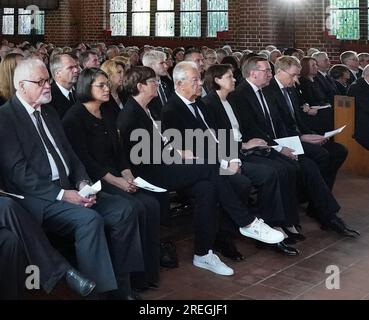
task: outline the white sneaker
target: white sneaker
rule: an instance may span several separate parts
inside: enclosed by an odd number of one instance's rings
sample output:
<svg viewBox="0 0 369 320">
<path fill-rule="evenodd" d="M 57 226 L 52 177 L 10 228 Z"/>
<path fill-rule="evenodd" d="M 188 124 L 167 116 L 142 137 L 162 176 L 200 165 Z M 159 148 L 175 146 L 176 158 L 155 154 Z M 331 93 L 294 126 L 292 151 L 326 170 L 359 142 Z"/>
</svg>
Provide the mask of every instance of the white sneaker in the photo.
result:
<svg viewBox="0 0 369 320">
<path fill-rule="evenodd" d="M 270 244 L 273 244 L 278 243 L 284 240 L 284 236 L 282 232 L 276 230 L 267 225 L 262 219 L 255 218 L 255 219 L 252 224 L 248 227 L 243 227 L 239 228 L 240 233 L 245 236 L 248 237 Z"/>
<path fill-rule="evenodd" d="M 203 256 L 194 255 L 193 261 L 193 265 L 202 268 L 206 269 L 220 275 L 229 276 L 233 275 L 234 273 L 233 269 L 232 269 L 222 262 L 219 257 L 215 254 L 214 254 L 212 250 L 209 250 L 208 254 Z"/>
</svg>

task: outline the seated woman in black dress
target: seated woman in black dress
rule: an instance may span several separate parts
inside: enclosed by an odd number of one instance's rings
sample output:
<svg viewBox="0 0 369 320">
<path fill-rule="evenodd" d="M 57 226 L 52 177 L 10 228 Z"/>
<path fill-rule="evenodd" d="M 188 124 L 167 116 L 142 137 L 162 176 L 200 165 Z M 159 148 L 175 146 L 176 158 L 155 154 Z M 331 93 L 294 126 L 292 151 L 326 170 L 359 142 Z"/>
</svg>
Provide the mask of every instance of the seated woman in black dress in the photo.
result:
<svg viewBox="0 0 369 320">
<path fill-rule="evenodd" d="M 132 286 L 136 288 L 145 288 L 158 285 L 159 277 L 159 233 L 160 205 L 153 196 L 148 192 L 138 189 L 133 182 L 133 176 L 125 164 L 125 151 L 120 149 L 114 116 L 103 107 L 103 103 L 109 100 L 111 84 L 108 80 L 108 76 L 104 71 L 94 68 L 89 68 L 82 71 L 78 79 L 76 95 L 77 103 L 68 111 L 63 119 L 63 126 L 73 148 L 84 165 L 89 175 L 94 181 L 102 180 L 102 190 L 106 192 L 119 195 L 128 200 L 138 214 L 139 218 L 141 238 L 145 262 L 145 275 L 137 274 L 132 278 Z"/>
</svg>

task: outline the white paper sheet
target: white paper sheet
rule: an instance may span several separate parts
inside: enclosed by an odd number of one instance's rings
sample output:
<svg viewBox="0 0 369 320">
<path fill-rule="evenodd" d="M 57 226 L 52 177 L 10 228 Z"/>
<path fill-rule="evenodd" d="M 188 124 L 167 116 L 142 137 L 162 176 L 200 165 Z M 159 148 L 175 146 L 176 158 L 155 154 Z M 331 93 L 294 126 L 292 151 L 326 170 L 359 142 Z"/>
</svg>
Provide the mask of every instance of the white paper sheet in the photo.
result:
<svg viewBox="0 0 369 320">
<path fill-rule="evenodd" d="M 14 197 L 20 199 L 24 199 L 24 196 L 16 194 L 6 192 L 2 190 L 0 190 L 0 194 L 2 194 Z"/>
<path fill-rule="evenodd" d="M 83 197 L 88 197 L 92 195 L 97 194 L 100 190 L 101 192 L 102 185 L 101 187 L 101 182 L 100 180 L 91 186 L 90 185 L 86 185 L 77 193 Z"/>
<path fill-rule="evenodd" d="M 319 110 L 329 108 L 331 108 L 331 105 L 329 104 L 325 105 L 319 106 L 311 106 L 310 108 Z"/>
<path fill-rule="evenodd" d="M 329 138 L 339 133 L 341 133 L 346 126 L 346 125 L 338 129 L 328 132 L 327 131 L 324 135 L 325 138 Z"/>
<path fill-rule="evenodd" d="M 134 182 L 137 186 L 138 187 L 149 191 L 156 192 L 166 192 L 167 190 L 156 186 L 151 184 L 140 177 L 136 177 L 134 180 Z"/>
<path fill-rule="evenodd" d="M 293 153 L 295 155 L 299 155 L 304 154 L 304 151 L 299 137 L 298 136 L 294 136 L 292 137 L 288 137 L 274 140 L 278 145 L 289 148 L 295 150 Z"/>
</svg>

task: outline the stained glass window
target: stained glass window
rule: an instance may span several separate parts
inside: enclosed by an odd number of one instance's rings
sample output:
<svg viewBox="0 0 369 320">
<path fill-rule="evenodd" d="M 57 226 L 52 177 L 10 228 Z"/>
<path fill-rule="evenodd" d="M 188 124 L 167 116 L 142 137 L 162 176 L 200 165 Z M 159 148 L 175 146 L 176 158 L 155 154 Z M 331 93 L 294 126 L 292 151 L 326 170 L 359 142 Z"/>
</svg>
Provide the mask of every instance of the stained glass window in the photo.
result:
<svg viewBox="0 0 369 320">
<path fill-rule="evenodd" d="M 157 11 L 155 16 L 156 20 L 156 26 L 155 35 L 158 36 L 170 36 L 170 37 L 174 36 L 174 0 L 158 0 L 157 3 Z"/>
<path fill-rule="evenodd" d="M 2 26 L 2 34 L 6 35 L 10 35 L 14 34 L 14 9 L 12 8 L 5 8 L 3 9 Z"/>
<path fill-rule="evenodd" d="M 223 31 L 228 30 L 228 0 L 207 0 L 207 11 L 208 9 L 207 16 L 207 37 L 216 37 L 217 31 Z"/>
<path fill-rule="evenodd" d="M 149 36 L 155 34 L 155 36 L 170 37 L 178 36 L 187 37 L 198 37 L 202 36 L 215 37 L 218 31 L 223 31 L 228 29 L 228 0 L 158 0 L 154 1 L 150 0 L 109 0 L 108 5 L 110 26 L 113 36 Z M 126 23 L 130 23 L 129 28 Z M 202 25 L 207 28 L 202 29 Z M 155 26 L 155 30 L 150 29 Z M 151 23 L 152 18 L 155 22 Z"/>
<path fill-rule="evenodd" d="M 150 0 L 133 0 L 132 3 L 132 35 L 135 36 L 149 36 L 150 34 Z"/>
<path fill-rule="evenodd" d="M 15 22 L 17 21 L 18 28 L 17 29 L 17 34 L 21 35 L 38 34 L 36 35 L 44 34 L 44 11 L 37 11 L 33 12 L 30 10 L 20 9 L 16 10 L 13 8 L 3 8 L 2 25 L 2 34 L 15 34 Z"/>
<path fill-rule="evenodd" d="M 180 35 L 184 37 L 201 37 L 201 0 L 181 0 L 180 11 L 181 9 L 180 18 Z"/>
<path fill-rule="evenodd" d="M 335 36 L 339 39 L 347 39 L 356 40 L 360 38 L 360 30 L 359 7 L 359 0 L 331 0 L 330 3 L 331 8 L 330 9 L 330 33 Z"/>
<path fill-rule="evenodd" d="M 110 2 L 110 6 L 109 10 L 110 14 L 110 26 L 112 33 L 113 36 L 123 36 L 127 35 L 127 0 L 111 0 Z"/>
</svg>

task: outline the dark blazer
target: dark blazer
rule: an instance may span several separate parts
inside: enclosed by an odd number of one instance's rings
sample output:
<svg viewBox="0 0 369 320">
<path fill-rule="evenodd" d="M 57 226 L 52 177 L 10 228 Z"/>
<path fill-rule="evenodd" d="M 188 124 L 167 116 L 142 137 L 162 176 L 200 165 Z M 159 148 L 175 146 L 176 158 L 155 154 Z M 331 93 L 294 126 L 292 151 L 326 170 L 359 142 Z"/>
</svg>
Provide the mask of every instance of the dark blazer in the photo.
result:
<svg viewBox="0 0 369 320">
<path fill-rule="evenodd" d="M 348 95 L 355 97 L 355 123 L 354 136 L 355 140 L 365 148 L 369 150 L 369 130 L 368 126 L 369 122 L 369 104 L 368 100 L 369 94 L 369 86 L 364 78 L 360 78 L 355 82 L 351 85 L 348 91 Z"/>
<path fill-rule="evenodd" d="M 116 120 L 121 110 L 119 106 L 111 94 L 109 96 L 109 101 L 102 104 L 102 107 L 109 116 L 109 117 L 113 117 Z M 121 99 L 123 106 L 124 104 L 124 103 Z"/>
<path fill-rule="evenodd" d="M 52 99 L 50 103 L 56 110 L 59 115 L 60 119 L 62 119 L 67 110 L 75 103 L 75 101 L 71 101 L 63 95 L 63 94 L 57 85 L 55 81 L 51 84 L 51 91 Z"/>
<path fill-rule="evenodd" d="M 151 174 L 153 168 L 158 165 L 153 164 L 154 154 L 154 149 L 161 154 L 162 151 L 165 147 L 158 132 L 154 127 L 152 121 L 142 108 L 133 97 L 129 97 L 126 104 L 119 114 L 116 123 L 120 141 L 121 148 L 130 154 L 132 149 L 133 149 L 139 141 L 134 141 L 131 137 L 132 132 L 137 129 L 143 129 L 148 138 L 142 145 L 143 152 L 150 155 L 149 163 L 143 163 L 137 164 L 132 162 L 130 156 L 129 160 L 129 164 L 134 176 L 148 177 L 148 174 Z"/>
<path fill-rule="evenodd" d="M 207 113 L 211 114 L 213 119 L 214 119 L 215 123 L 217 129 L 226 129 L 226 141 L 232 141 L 234 140 L 233 136 L 232 125 L 230 121 L 226 111 L 218 95 L 214 90 L 206 96 L 201 100 L 205 103 L 207 109 Z M 231 105 L 232 108 L 240 127 L 240 132 L 242 132 L 241 123 L 237 112 L 233 106 Z M 241 150 L 242 146 L 242 142 L 238 142 L 238 150 Z"/>
<path fill-rule="evenodd" d="M 271 145 L 275 145 L 274 139 L 267 131 L 264 115 L 258 99 L 253 89 L 249 83 L 245 81 L 237 87 L 235 91 L 229 95 L 229 101 L 236 111 L 239 117 L 242 136 L 243 141 L 246 142 L 252 138 L 260 138 L 265 140 Z M 273 99 L 268 92 L 263 92 L 265 98 L 267 102 L 270 111 L 277 137 L 282 137 L 286 136 L 286 131 L 277 107 L 273 103 Z"/>
<path fill-rule="evenodd" d="M 345 86 L 341 83 L 335 80 L 335 84 L 337 88 L 338 92 L 338 95 L 347 95 L 348 90 L 348 86 L 347 85 Z"/>
<path fill-rule="evenodd" d="M 334 129 L 334 123 L 333 104 L 332 108 L 328 108 L 319 110 L 315 116 L 311 116 L 306 113 L 302 113 L 302 116 L 305 122 L 309 127 L 312 130 L 320 134 L 324 134 L 326 131 L 330 131 Z M 321 88 L 316 80 L 312 81 L 308 79 L 301 77 L 300 80 L 300 85 L 299 87 L 302 93 L 303 99 L 311 106 L 319 106 L 331 103 L 330 99 L 325 95 Z"/>
<path fill-rule="evenodd" d="M 188 128 L 193 130 L 200 129 L 204 131 L 208 128 L 194 116 L 187 106 L 175 92 L 170 98 L 162 111 L 161 117 L 163 130 L 172 129 L 178 130 L 182 136 L 182 145 L 173 145 L 178 149 L 183 150 L 187 149 L 185 145 L 185 133 Z M 199 150 L 196 150 L 196 140 L 194 137 L 193 142 L 193 148 L 192 150 L 194 154 L 201 157 L 207 159 L 209 155 L 207 151 L 217 152 L 217 146 L 212 139 L 211 144 L 205 139 L 205 147 L 202 154 L 198 154 Z M 208 111 L 201 99 L 197 99 L 196 103 L 198 107 L 203 115 L 206 122 L 211 129 L 217 129 L 215 122 L 212 116 Z"/>
<path fill-rule="evenodd" d="M 120 171 L 127 167 L 126 156 L 119 147 L 118 134 L 115 125 L 115 118 L 110 112 L 106 112 L 106 106 L 101 106 L 102 119 L 98 119 L 89 112 L 82 103 L 78 102 L 64 115 L 63 122 L 65 132 L 75 152 L 86 168 L 87 172 L 91 178 L 95 181 L 99 180 L 109 172 L 115 175 L 120 175 Z"/>
<path fill-rule="evenodd" d="M 358 72 L 356 75 L 356 78 L 350 69 L 350 77 L 348 81 L 347 82 L 348 86 L 349 86 L 353 83 L 358 79 L 361 78 L 362 74 L 362 70 L 360 68 Z"/>
<path fill-rule="evenodd" d="M 333 107 L 334 100 L 334 96 L 338 94 L 338 90 L 336 86 L 335 82 L 328 74 L 325 78 L 325 76 L 319 72 L 318 72 L 317 76 L 314 79 L 316 82 L 321 92 L 323 92 L 326 98 Z"/>
<path fill-rule="evenodd" d="M 274 77 L 270 82 L 269 86 L 264 89 L 264 91 L 274 98 L 275 103 L 277 106 L 283 122 L 285 126 L 287 136 L 293 136 L 305 134 L 309 134 L 313 133 L 304 122 L 301 116 L 302 111 L 299 105 L 299 99 L 296 90 L 293 88 L 288 88 L 288 91 L 292 105 L 294 109 L 294 119 L 291 113 L 289 107 L 279 86 Z M 283 128 L 279 130 L 283 132 Z"/>
<path fill-rule="evenodd" d="M 13 96 L 5 105 L 0 108 L 0 167 L 6 189 L 10 192 L 22 194 L 27 198 L 34 198 L 45 201 L 54 202 L 61 189 L 61 188 L 51 181 L 51 170 L 45 149 L 40 136 L 27 111 L 16 96 Z M 63 157 L 70 171 L 69 176 L 70 184 L 76 185 L 83 180 L 88 180 L 89 178 L 82 164 L 74 152 L 65 135 L 62 126 L 55 109 L 48 105 L 41 106 L 41 114 Z"/>
</svg>

